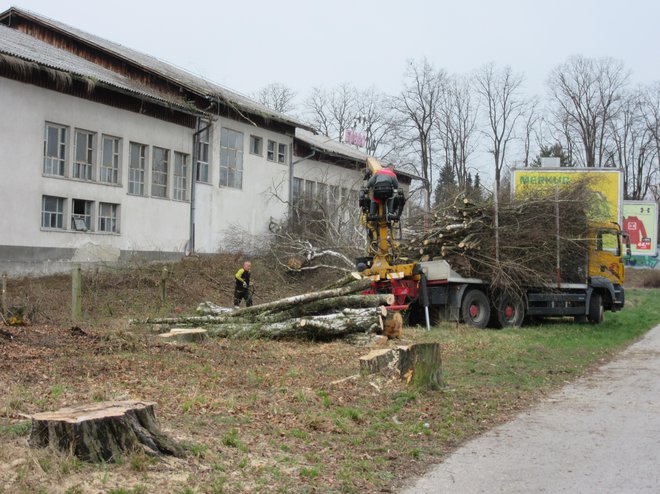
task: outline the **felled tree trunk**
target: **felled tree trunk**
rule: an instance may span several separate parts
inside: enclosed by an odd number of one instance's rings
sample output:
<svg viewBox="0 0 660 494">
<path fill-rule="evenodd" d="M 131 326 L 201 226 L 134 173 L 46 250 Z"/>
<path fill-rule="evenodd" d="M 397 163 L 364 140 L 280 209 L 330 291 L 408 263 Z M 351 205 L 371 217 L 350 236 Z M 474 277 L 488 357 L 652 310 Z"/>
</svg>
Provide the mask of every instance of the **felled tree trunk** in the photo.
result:
<svg viewBox="0 0 660 494">
<path fill-rule="evenodd" d="M 186 326 L 203 326 L 210 336 L 233 338 L 267 338 L 272 339 L 295 338 L 330 339 L 358 333 L 379 332 L 383 331 L 383 321 L 387 314 L 386 306 L 392 305 L 395 301 L 393 294 L 373 294 L 367 295 L 355 294 L 372 284 L 370 279 L 354 280 L 340 287 L 291 297 L 260 305 L 229 311 L 210 302 L 204 302 L 198 306 L 197 312 L 206 315 L 171 318 L 152 318 L 130 321 L 134 323 Z"/>
<path fill-rule="evenodd" d="M 169 332 L 158 335 L 162 341 L 173 342 L 171 341 L 184 342 L 197 342 L 202 341 L 208 338 L 208 332 L 202 328 L 172 328 Z"/>
<path fill-rule="evenodd" d="M 421 343 L 408 346 L 401 346 L 394 348 L 373 350 L 367 355 L 360 357 L 360 369 L 362 374 L 373 374 L 378 373 L 404 380 L 408 383 L 412 382 L 416 386 L 426 389 L 438 389 L 442 384 L 441 356 L 439 343 Z"/>
<path fill-rule="evenodd" d="M 329 299 L 354 294 L 368 288 L 371 284 L 371 280 L 365 277 L 364 279 L 356 280 L 351 284 L 338 288 L 314 292 L 293 296 L 267 303 L 252 306 L 236 310 L 226 315 L 230 317 L 249 317 L 254 314 L 258 314 L 267 311 L 283 311 L 293 307 L 319 300 Z M 205 315 L 209 313 L 201 307 L 197 310 L 202 310 Z M 211 308 L 210 313 L 216 313 L 215 309 Z"/>
<path fill-rule="evenodd" d="M 51 447 L 74 454 L 78 458 L 92 462 L 105 462 L 116 461 L 125 454 L 141 449 L 149 454 L 160 456 L 165 455 L 182 456 L 182 448 L 164 434 L 157 425 L 154 412 L 154 402 L 130 401 L 111 401 L 60 409 L 56 411 L 39 413 L 32 415 L 32 430 L 28 440 L 31 447 Z"/>
<path fill-rule="evenodd" d="M 359 309 L 346 309 L 340 312 L 336 313 L 306 318 L 296 318 L 274 323 L 236 323 L 228 322 L 207 327 L 209 335 L 213 336 L 231 338 L 266 338 L 270 339 L 301 338 L 327 339 L 339 337 L 355 333 L 366 332 L 382 329 L 382 320 L 385 316 L 387 311 L 381 307 Z"/>
</svg>

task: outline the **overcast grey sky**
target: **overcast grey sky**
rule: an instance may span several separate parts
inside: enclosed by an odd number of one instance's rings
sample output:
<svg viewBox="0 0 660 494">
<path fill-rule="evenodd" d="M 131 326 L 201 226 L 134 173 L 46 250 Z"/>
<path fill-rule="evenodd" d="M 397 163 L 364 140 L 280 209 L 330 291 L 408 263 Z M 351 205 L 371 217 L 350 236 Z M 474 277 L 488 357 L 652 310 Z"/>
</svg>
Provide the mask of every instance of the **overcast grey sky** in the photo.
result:
<svg viewBox="0 0 660 494">
<path fill-rule="evenodd" d="M 120 0 L 102 3 L 78 0 L 21 0 L 11 4 L 52 18 L 126 46 L 149 54 L 248 95 L 271 82 L 283 83 L 305 97 L 313 86 L 331 87 L 349 81 L 361 90 L 373 86 L 385 92 L 396 93 L 401 89 L 406 59 L 426 57 L 436 68 L 444 68 L 451 73 L 466 73 L 490 61 L 524 74 L 528 92 L 543 95 L 546 78 L 551 68 L 577 53 L 590 57 L 610 56 L 620 60 L 633 72 L 633 81 L 646 83 L 660 80 L 660 0 L 556 0 L 552 2 L 536 0 L 337 0 L 330 2 L 309 0 L 171 1 L 147 2 Z"/>
</svg>

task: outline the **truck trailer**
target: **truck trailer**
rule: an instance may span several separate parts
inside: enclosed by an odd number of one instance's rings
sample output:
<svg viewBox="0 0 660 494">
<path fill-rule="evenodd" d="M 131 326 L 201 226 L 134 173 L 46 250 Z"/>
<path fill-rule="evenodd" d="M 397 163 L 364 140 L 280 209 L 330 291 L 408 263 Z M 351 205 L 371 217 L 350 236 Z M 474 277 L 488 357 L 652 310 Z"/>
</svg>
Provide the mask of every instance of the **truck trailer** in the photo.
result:
<svg viewBox="0 0 660 494">
<path fill-rule="evenodd" d="M 375 218 L 367 214 L 370 191 L 365 187 L 361 194 L 362 222 L 366 227 L 369 241 L 368 256 L 358 260 L 360 273 L 373 279 L 371 288 L 364 293 L 393 293 L 396 303 L 390 308 L 406 311 L 410 323 L 423 322 L 430 328 L 430 322 L 440 320 L 459 321 L 478 328 L 518 326 L 529 320 L 547 317 L 571 317 L 580 322 L 601 323 L 605 311 L 620 311 L 625 305 L 624 278 L 625 233 L 619 228 L 622 184 L 620 170 L 612 169 L 605 172 L 598 170 L 589 178 L 600 204 L 599 219 L 587 221 L 579 239 L 583 247 L 578 255 L 566 256 L 559 244 L 559 212 L 552 220 L 557 222 L 557 231 L 547 228 L 547 240 L 550 244 L 556 236 L 557 246 L 551 260 L 556 265 L 554 282 L 548 283 L 548 276 L 539 276 L 539 282 L 520 286 L 503 288 L 492 280 L 462 276 L 445 260 L 414 261 L 399 259 L 394 233 L 399 226 L 399 215 L 391 221 L 383 207 Z M 519 188 L 513 192 L 521 194 L 539 187 L 552 190 L 585 176 L 583 169 L 577 173 L 570 170 L 527 169 L 519 175 L 514 169 L 512 182 L 520 181 Z M 367 162 L 368 175 L 376 172 L 380 165 L 370 158 Z"/>
</svg>

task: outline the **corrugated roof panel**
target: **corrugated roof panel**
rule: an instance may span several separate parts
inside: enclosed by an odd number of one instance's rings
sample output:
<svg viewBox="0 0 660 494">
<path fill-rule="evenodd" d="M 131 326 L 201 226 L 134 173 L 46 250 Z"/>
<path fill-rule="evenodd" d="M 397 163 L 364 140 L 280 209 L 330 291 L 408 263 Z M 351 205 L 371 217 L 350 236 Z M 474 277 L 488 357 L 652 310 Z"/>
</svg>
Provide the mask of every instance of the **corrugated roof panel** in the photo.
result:
<svg viewBox="0 0 660 494">
<path fill-rule="evenodd" d="M 11 11 L 34 21 L 70 35 L 103 51 L 109 52 L 134 64 L 179 84 L 194 92 L 204 95 L 218 96 L 248 111 L 274 119 L 290 125 L 310 129 L 308 125 L 289 116 L 275 111 L 247 97 L 213 82 L 194 75 L 167 62 L 89 33 L 63 23 L 26 10 L 13 7 Z"/>
<path fill-rule="evenodd" d="M 20 59 L 53 69 L 62 71 L 90 79 L 127 91 L 182 107 L 187 107 L 184 99 L 174 97 L 170 94 L 157 91 L 150 87 L 114 72 L 68 52 L 41 41 L 23 33 L 0 24 L 0 52 Z"/>
</svg>

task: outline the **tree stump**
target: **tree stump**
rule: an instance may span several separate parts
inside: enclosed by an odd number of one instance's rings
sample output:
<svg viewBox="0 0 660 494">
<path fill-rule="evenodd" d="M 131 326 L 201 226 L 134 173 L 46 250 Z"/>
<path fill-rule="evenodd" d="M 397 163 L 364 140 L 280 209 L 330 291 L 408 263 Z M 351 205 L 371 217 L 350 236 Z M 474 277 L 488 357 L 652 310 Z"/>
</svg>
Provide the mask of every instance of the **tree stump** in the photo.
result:
<svg viewBox="0 0 660 494">
<path fill-rule="evenodd" d="M 440 347 L 439 343 L 420 343 L 407 346 L 400 346 L 390 349 L 381 349 L 373 350 L 367 355 L 360 357 L 360 367 L 361 373 L 366 375 L 379 373 L 400 379 L 424 389 L 438 389 L 442 384 L 442 377 Z"/>
<path fill-rule="evenodd" d="M 182 456 L 182 448 L 160 430 L 155 419 L 154 408 L 155 403 L 129 400 L 103 402 L 60 409 L 56 411 L 39 413 L 31 415 L 32 427 L 28 442 L 31 447 L 51 447 L 70 453 L 83 460 L 93 462 L 106 462 L 115 461 L 125 454 L 135 451 L 141 451 L 158 456 L 167 455 Z"/>
</svg>

